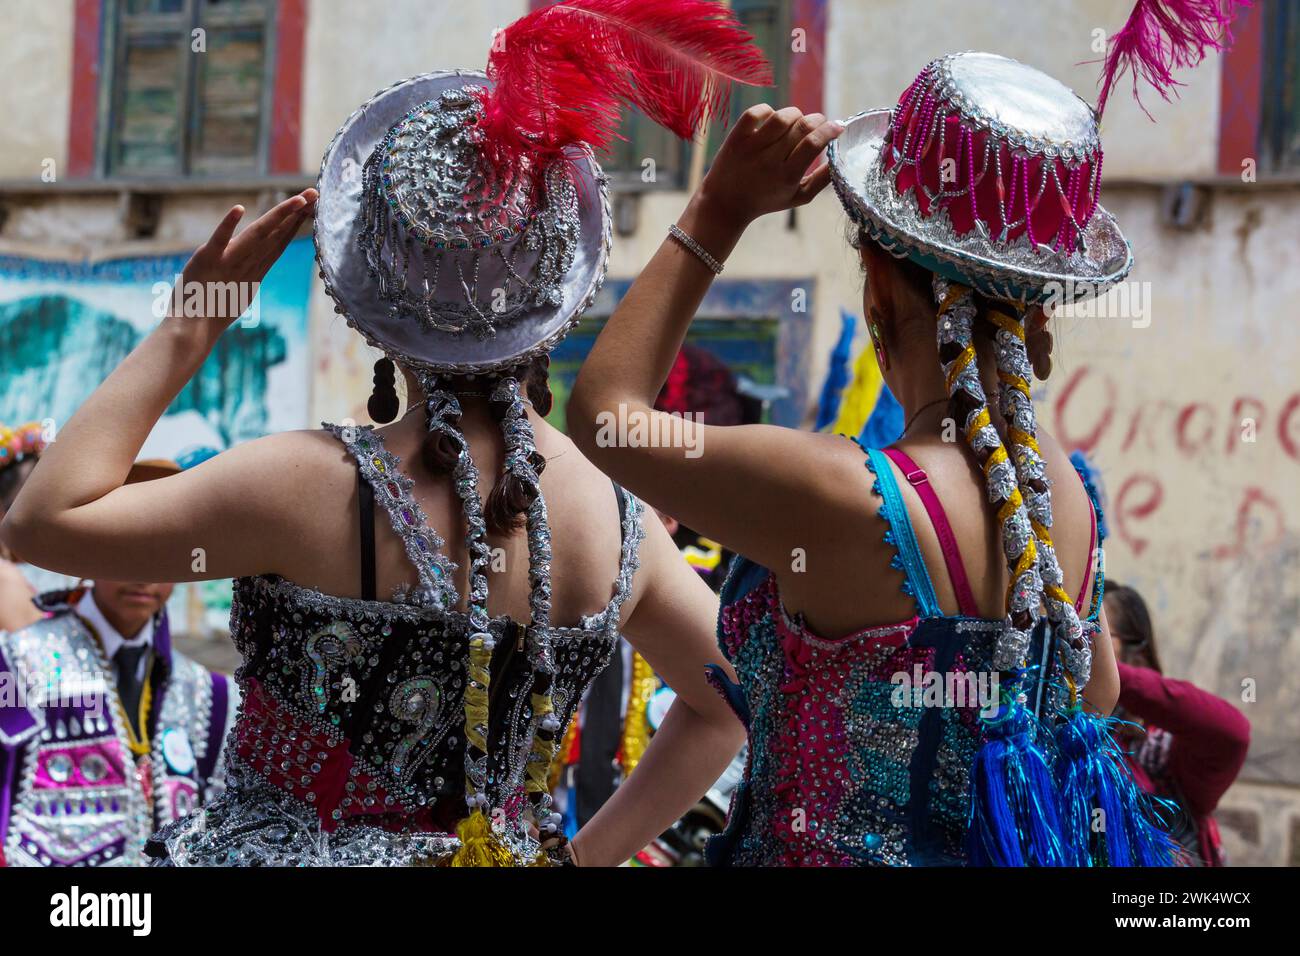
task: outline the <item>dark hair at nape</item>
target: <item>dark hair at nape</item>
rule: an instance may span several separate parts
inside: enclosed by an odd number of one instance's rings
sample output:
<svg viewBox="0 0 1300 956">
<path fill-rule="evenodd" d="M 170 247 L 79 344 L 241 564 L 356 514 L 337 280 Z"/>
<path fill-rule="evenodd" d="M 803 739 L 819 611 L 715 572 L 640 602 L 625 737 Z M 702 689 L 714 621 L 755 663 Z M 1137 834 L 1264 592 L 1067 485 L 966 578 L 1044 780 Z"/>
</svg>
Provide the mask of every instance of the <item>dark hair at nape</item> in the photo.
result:
<svg viewBox="0 0 1300 956">
<path fill-rule="evenodd" d="M 1146 602 L 1134 588 L 1108 580 L 1105 585 L 1105 598 L 1112 599 L 1119 612 L 1119 622 L 1112 621 L 1112 625 L 1118 624 L 1118 630 L 1135 639 L 1130 642 L 1124 642 L 1145 656 L 1152 670 L 1163 673 L 1158 654 L 1152 619 Z"/>
<path fill-rule="evenodd" d="M 513 474 L 507 471 L 499 477 L 489 494 L 482 510 L 488 533 L 510 535 L 524 527 L 527 513 L 536 495 Z M 550 414 L 553 398 L 549 385 L 549 355 L 543 354 L 523 366 L 508 371 L 520 382 L 521 389 L 541 417 Z M 430 431 L 421 444 L 421 459 L 426 468 L 434 475 L 449 475 L 453 473 L 459 454 L 457 442 L 444 433 Z M 494 386 L 495 375 L 478 380 L 457 380 L 452 382 L 451 391 L 485 391 L 490 394 Z M 492 401 L 489 406 L 495 420 L 501 423 L 509 406 Z M 539 477 L 546 467 L 546 459 L 538 452 L 534 452 L 532 464 Z"/>
</svg>

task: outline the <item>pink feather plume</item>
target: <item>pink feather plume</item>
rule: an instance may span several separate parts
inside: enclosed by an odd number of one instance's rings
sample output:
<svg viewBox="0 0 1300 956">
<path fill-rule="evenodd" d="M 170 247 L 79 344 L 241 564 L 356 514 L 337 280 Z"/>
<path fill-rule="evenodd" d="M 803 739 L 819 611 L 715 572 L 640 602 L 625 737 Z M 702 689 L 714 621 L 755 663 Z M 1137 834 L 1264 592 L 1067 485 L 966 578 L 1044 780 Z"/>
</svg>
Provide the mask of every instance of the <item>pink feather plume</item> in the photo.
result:
<svg viewBox="0 0 1300 956">
<path fill-rule="evenodd" d="M 771 69 L 762 53 L 727 8 L 710 0 L 564 0 L 517 20 L 496 37 L 486 70 L 495 87 L 483 95 L 484 113 L 480 123 L 488 153 L 495 162 L 512 165 L 525 156 L 544 161 L 573 143 L 586 143 L 600 151 L 617 137 L 623 103 L 629 103 L 682 138 L 692 138 L 706 119 L 726 116 L 732 82 L 770 86 Z"/>
<path fill-rule="evenodd" d="M 1175 86 L 1181 85 L 1173 76 L 1174 69 L 1198 66 L 1209 50 L 1223 51 L 1233 42 L 1230 26 L 1238 7 L 1249 7 L 1253 0 L 1138 0 L 1124 27 L 1112 37 L 1106 57 L 1097 112 L 1102 114 L 1115 83 L 1126 71 L 1132 71 L 1134 97 L 1141 105 L 1137 83 L 1141 78 L 1153 86 L 1167 102 Z"/>
</svg>

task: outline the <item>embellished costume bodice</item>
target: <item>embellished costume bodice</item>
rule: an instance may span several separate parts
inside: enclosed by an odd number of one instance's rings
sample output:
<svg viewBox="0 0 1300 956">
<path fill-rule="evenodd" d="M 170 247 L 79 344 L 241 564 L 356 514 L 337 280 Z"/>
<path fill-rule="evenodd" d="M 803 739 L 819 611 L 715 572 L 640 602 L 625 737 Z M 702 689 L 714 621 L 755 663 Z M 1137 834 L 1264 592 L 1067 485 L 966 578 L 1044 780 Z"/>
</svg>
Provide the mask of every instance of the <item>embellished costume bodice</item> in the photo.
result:
<svg viewBox="0 0 1300 956">
<path fill-rule="evenodd" d="M 710 677 L 748 728 L 748 758 L 743 781 L 734 792 L 726 830 L 712 840 L 706 854 L 713 865 L 853 866 L 858 865 L 961 865 L 966 862 L 972 762 L 984 736 L 980 711 L 996 703 L 994 648 L 1005 622 L 967 614 L 947 616 L 941 611 L 895 479 L 884 454 L 872 450 L 867 456 L 887 526 L 886 541 L 898 548 L 892 566 L 904 574 L 903 590 L 916 601 L 916 614 L 910 620 L 865 629 L 836 640 L 823 639 L 784 609 L 775 577 L 767 569 L 738 558 L 721 595 L 720 643 L 740 682 L 732 685 L 717 669 Z M 1044 675 L 1052 669 L 1053 651 L 1045 626 L 1034 630 L 1030 658 Z M 1047 681 L 1038 681 L 1029 692 L 1042 698 Z M 1047 701 L 1034 698 L 1029 705 L 1040 712 Z"/>
<path fill-rule="evenodd" d="M 339 598 L 270 575 L 236 580 L 230 632 L 245 661 L 236 675 L 245 695 L 232 737 L 228 787 L 222 800 L 161 837 L 172 860 L 179 863 L 300 865 L 403 864 L 435 859 L 456 847 L 455 825 L 465 814 L 465 731 L 463 706 L 470 625 L 467 615 L 456 610 L 449 562 L 439 551 L 443 543 L 428 526 L 396 459 L 370 429 L 336 429 L 360 463 L 360 470 L 414 558 L 422 584 L 390 601 Z M 491 663 L 487 792 L 523 857 L 528 839 L 524 817 L 526 764 L 536 719 L 532 707 L 533 675 L 523 653 L 525 627 L 501 615 L 487 624 L 496 644 Z M 642 532 L 639 503 L 619 488 L 623 516 L 621 561 L 607 606 L 573 626 L 552 627 L 554 713 L 567 724 L 587 685 L 616 653 L 621 606 L 631 590 Z"/>
</svg>

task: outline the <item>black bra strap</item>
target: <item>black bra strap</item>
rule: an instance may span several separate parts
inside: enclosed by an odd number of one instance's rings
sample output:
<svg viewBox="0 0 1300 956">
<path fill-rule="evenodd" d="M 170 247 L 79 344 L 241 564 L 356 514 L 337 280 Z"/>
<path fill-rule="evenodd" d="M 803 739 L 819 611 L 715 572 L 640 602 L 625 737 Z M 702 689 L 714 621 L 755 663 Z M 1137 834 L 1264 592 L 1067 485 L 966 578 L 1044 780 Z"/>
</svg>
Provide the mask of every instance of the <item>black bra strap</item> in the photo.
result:
<svg viewBox="0 0 1300 956">
<path fill-rule="evenodd" d="M 358 470 L 358 487 L 360 534 L 361 589 L 363 600 L 373 601 L 376 597 L 375 534 L 374 529 L 374 500 L 373 489 Z"/>
<path fill-rule="evenodd" d="M 612 482 L 614 489 L 619 510 L 620 522 L 620 533 L 623 523 L 626 519 L 626 511 L 627 507 L 626 496 L 626 491 L 619 485 L 615 482 Z"/>
</svg>

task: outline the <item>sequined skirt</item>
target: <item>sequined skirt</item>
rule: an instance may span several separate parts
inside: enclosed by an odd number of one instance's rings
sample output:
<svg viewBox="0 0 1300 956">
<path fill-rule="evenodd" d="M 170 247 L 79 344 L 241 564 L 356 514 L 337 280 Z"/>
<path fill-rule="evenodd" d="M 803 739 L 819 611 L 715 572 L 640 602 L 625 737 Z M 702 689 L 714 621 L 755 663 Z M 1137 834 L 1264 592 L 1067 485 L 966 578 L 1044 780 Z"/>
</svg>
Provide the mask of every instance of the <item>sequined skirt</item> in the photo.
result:
<svg viewBox="0 0 1300 956">
<path fill-rule="evenodd" d="M 235 767 L 230 771 L 225 792 L 206 806 L 158 831 L 144 848 L 153 865 L 196 866 L 402 866 L 431 865 L 455 851 L 460 843 L 454 834 L 426 832 L 396 832 L 370 825 L 350 825 L 326 833 L 313 809 L 265 784 L 251 772 Z"/>
</svg>

